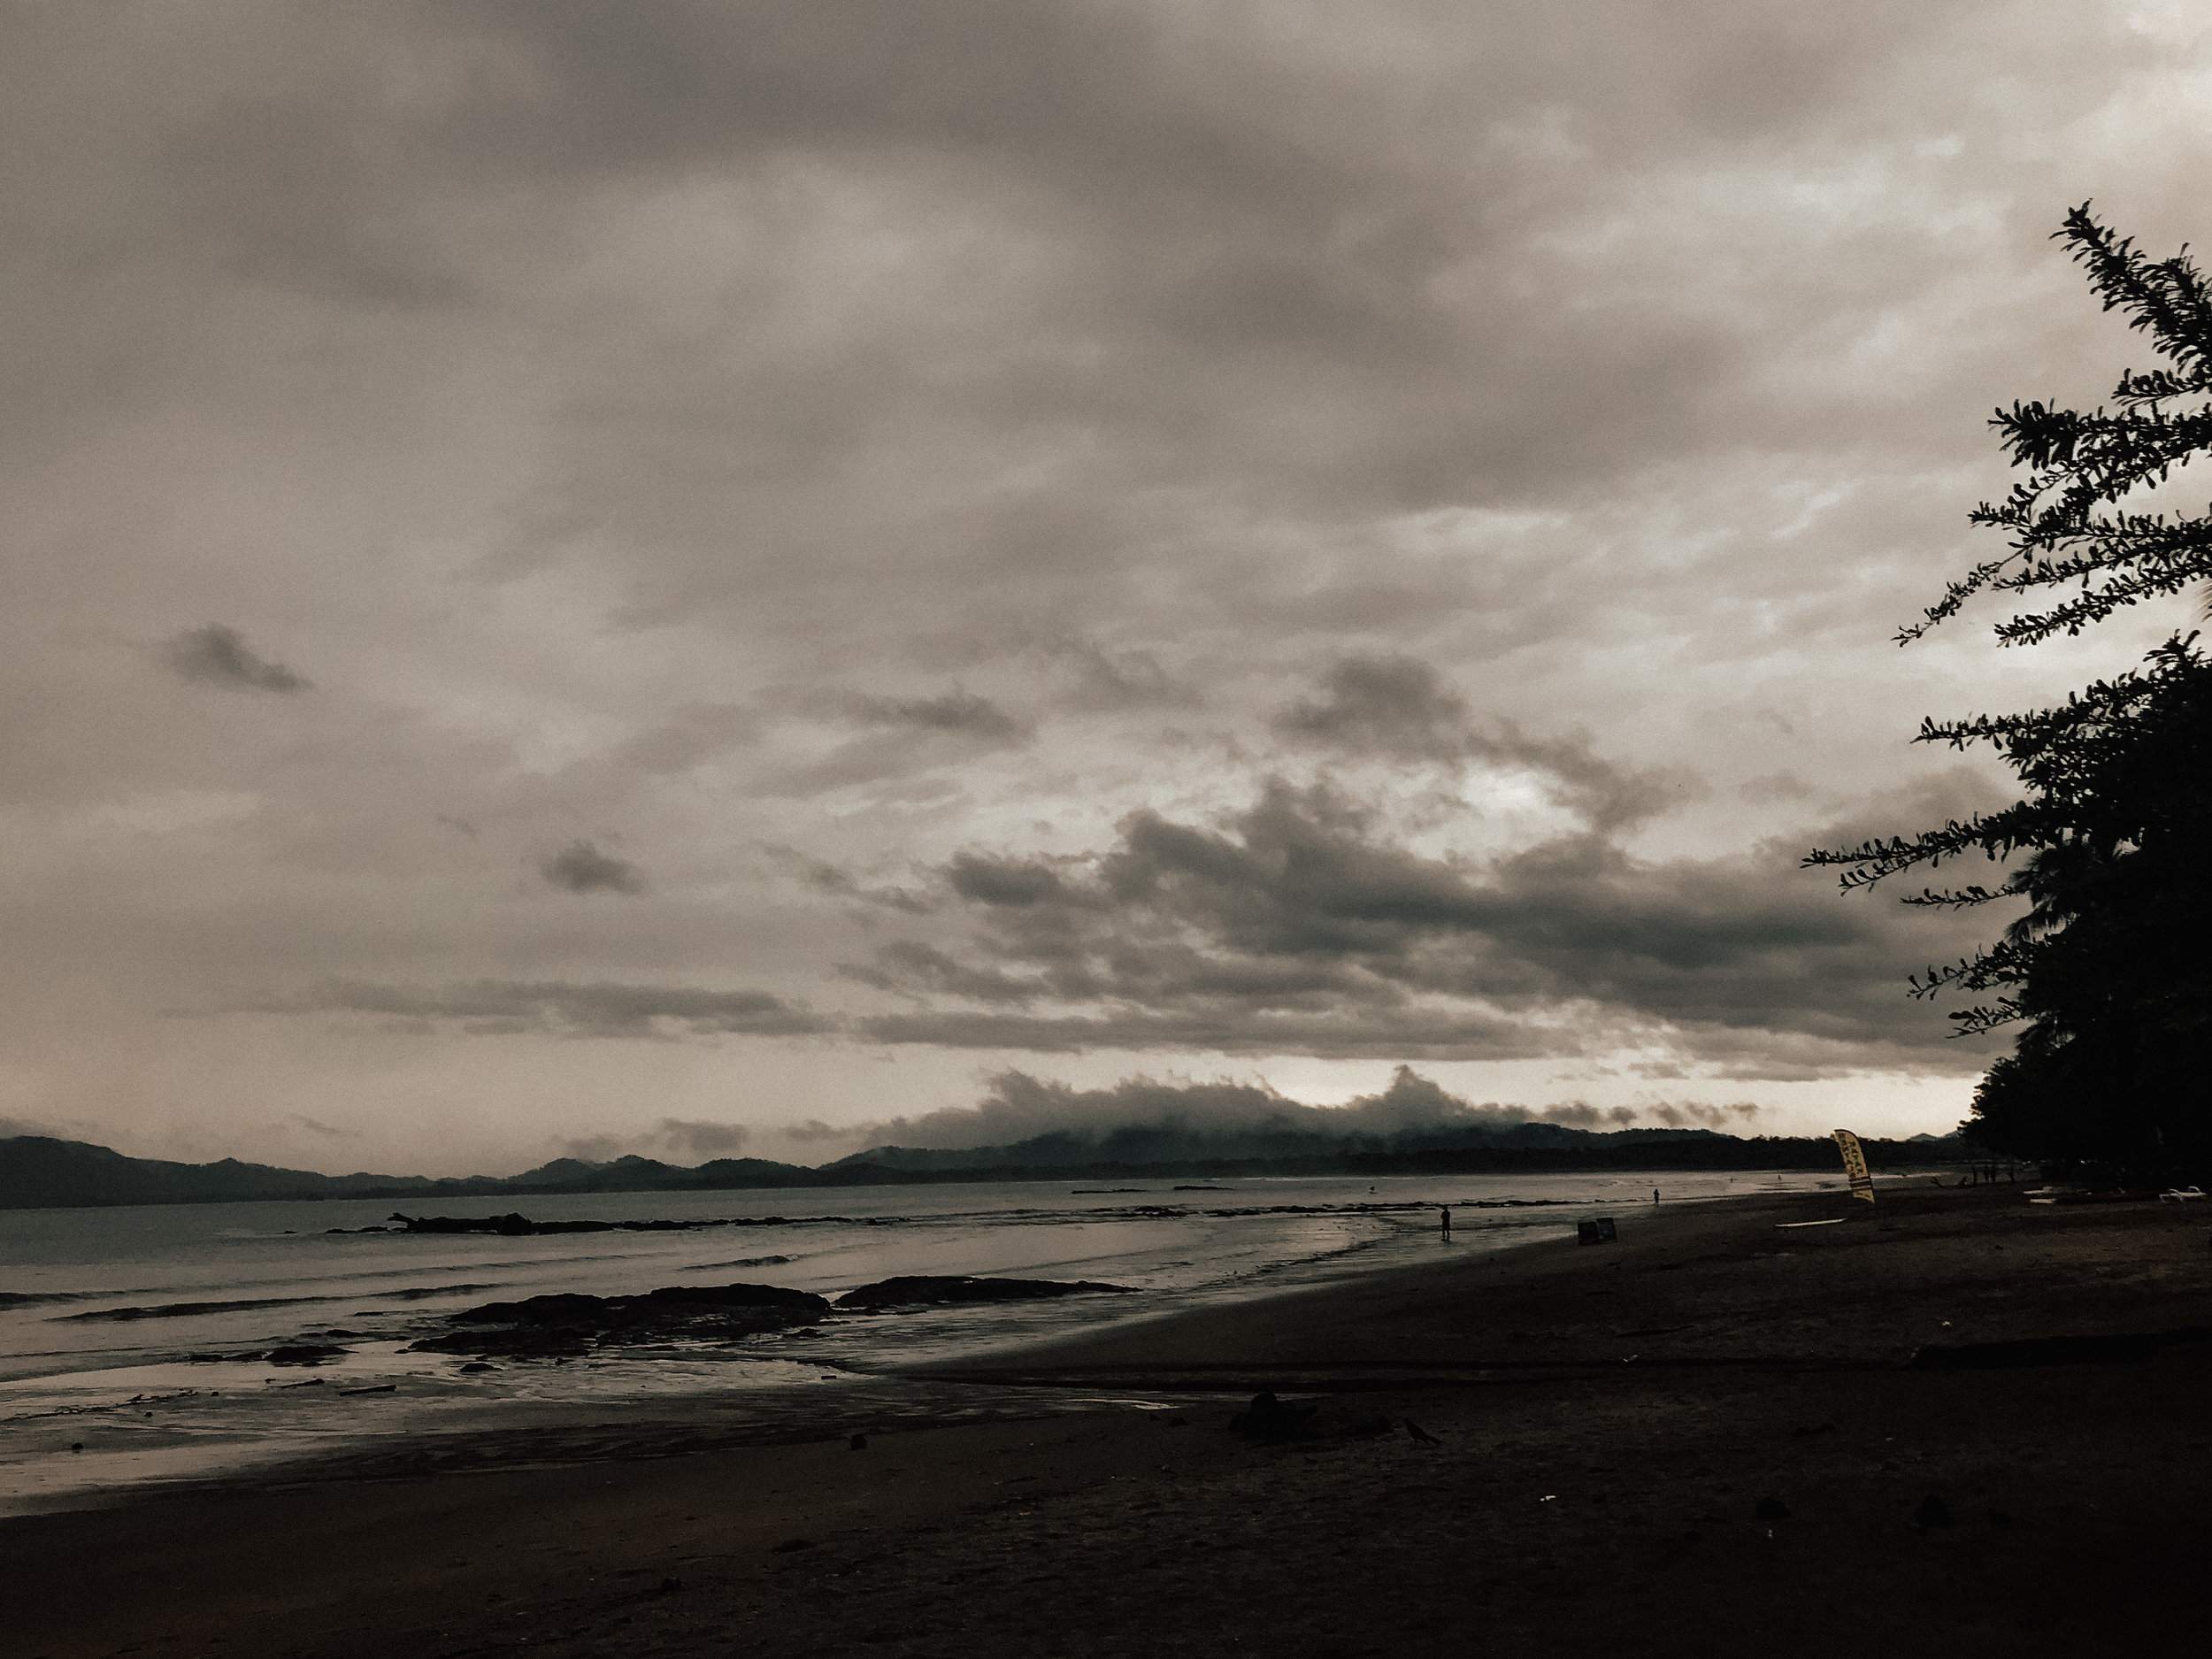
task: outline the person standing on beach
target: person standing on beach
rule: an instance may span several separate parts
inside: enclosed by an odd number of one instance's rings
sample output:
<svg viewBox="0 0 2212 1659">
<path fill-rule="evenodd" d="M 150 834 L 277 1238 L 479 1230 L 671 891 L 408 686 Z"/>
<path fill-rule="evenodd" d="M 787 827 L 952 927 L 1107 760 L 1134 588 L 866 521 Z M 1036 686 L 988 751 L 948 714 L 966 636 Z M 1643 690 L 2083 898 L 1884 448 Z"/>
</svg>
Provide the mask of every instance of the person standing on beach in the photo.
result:
<svg viewBox="0 0 2212 1659">
<path fill-rule="evenodd" d="M 1451 1210 L 1449 1205 L 1441 1206 L 1440 1236 L 1446 1240 L 1449 1239 L 1451 1233 Z"/>
</svg>

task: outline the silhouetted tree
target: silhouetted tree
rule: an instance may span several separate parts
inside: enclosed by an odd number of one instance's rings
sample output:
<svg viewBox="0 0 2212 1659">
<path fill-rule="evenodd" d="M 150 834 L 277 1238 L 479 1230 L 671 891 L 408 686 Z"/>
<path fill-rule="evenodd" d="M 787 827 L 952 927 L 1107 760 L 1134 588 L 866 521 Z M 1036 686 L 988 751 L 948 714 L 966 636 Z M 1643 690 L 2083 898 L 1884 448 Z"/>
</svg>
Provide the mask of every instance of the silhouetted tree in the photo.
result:
<svg viewBox="0 0 2212 1659">
<path fill-rule="evenodd" d="M 1993 999 L 1951 1014 L 1962 1035 L 2025 1020 L 2013 1055 L 1992 1065 L 1975 1097 L 1973 1128 L 1999 1150 L 2144 1171 L 2212 1165 L 2212 1091 L 2200 1077 L 2212 1018 L 2212 668 L 2192 634 L 2170 637 L 2136 671 L 2091 685 L 2054 709 L 1924 724 L 1916 741 L 1994 748 L 2025 790 L 2016 803 L 1918 835 L 1812 853 L 1807 864 L 1840 867 L 1846 891 L 1973 854 L 2013 864 L 2001 882 L 1924 889 L 1905 902 L 1955 909 L 2024 895 L 2032 907 L 1993 946 L 1911 979 L 1915 995 L 1995 993 Z M 2032 403 L 1998 411 L 1993 424 L 2025 477 L 2001 504 L 1982 503 L 1971 521 L 2008 534 L 2009 551 L 1971 570 L 1898 637 L 1909 644 L 1984 591 L 2033 596 L 1995 630 L 2003 645 L 2036 644 L 2212 579 L 2212 517 L 2143 511 L 2142 496 L 2212 448 L 2212 289 L 2186 253 L 2154 262 L 2095 220 L 2084 204 L 2058 232 L 2105 304 L 2147 334 L 2162 366 L 2122 375 L 2110 408 L 2082 412 Z"/>
</svg>

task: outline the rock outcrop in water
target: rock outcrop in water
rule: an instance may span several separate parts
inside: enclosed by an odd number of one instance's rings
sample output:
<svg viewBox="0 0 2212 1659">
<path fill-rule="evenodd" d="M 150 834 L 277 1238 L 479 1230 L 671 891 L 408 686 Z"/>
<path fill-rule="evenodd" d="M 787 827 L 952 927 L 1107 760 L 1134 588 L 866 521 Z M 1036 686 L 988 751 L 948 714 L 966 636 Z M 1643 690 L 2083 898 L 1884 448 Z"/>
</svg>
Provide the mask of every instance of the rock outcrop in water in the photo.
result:
<svg viewBox="0 0 2212 1659">
<path fill-rule="evenodd" d="M 605 1233 L 616 1231 L 636 1232 L 685 1231 L 733 1225 L 721 1220 L 536 1221 L 518 1213 L 478 1217 L 411 1217 L 395 1211 L 388 1220 L 402 1224 L 402 1231 L 411 1233 L 480 1233 L 511 1237 L 545 1234 Z M 382 1227 L 357 1229 L 362 1233 L 388 1231 Z"/>
<path fill-rule="evenodd" d="M 810 1293 L 759 1285 L 734 1284 L 719 1286 L 672 1286 L 637 1295 L 603 1297 L 574 1294 L 545 1294 L 518 1301 L 488 1303 L 449 1316 L 447 1324 L 463 1328 L 419 1340 L 411 1346 L 418 1351 L 520 1357 L 574 1356 L 593 1348 L 661 1343 L 678 1339 L 725 1340 L 818 1323 L 831 1310 L 826 1299 Z"/>
<path fill-rule="evenodd" d="M 1082 1294 L 1133 1294 L 1134 1287 L 1088 1281 L 1069 1282 L 958 1276 L 911 1276 L 893 1278 L 851 1290 L 835 1299 L 835 1307 L 870 1309 L 904 1305 L 992 1302 L 1047 1299 Z"/>
<path fill-rule="evenodd" d="M 353 1351 L 342 1346 L 303 1341 L 277 1347 L 262 1355 L 262 1363 L 273 1366 L 316 1366 L 347 1355 Z"/>
</svg>

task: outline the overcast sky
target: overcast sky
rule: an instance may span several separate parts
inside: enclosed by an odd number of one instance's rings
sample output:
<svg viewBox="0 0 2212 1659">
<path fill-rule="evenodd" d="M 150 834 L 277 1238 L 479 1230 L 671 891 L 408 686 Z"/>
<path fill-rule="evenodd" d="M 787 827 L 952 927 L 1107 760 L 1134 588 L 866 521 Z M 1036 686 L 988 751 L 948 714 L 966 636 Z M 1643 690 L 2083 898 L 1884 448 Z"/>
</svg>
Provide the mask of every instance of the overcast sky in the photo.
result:
<svg viewBox="0 0 2212 1659">
<path fill-rule="evenodd" d="M 1006 1096 L 1005 1071 L 1096 1094 L 1131 1076 L 1262 1082 L 1318 1104 L 1379 1094 L 1402 1062 L 1468 1102 L 1738 1114 L 1770 1132 L 1946 1130 L 1997 1046 L 1958 1044 L 1901 979 L 2002 922 L 1930 918 L 1796 867 L 1801 850 L 2001 799 L 1985 763 L 1908 746 L 1920 715 L 2017 706 L 2129 660 L 2170 615 L 2032 654 L 1997 651 L 1983 610 L 1906 652 L 1890 639 L 1979 548 L 1963 516 L 2007 479 L 1984 422 L 2015 397 L 2094 402 L 2141 352 L 2047 239 L 2083 198 L 2158 254 L 2212 232 L 2212 18 L 2183 0 L 1598 1 L 864 0 L 56 4 L 0 19 L 4 763 L 0 768 L 0 1118 L 147 1154 L 443 1172 L 514 1170 L 566 1148 L 835 1156 L 876 1124 Z"/>
</svg>

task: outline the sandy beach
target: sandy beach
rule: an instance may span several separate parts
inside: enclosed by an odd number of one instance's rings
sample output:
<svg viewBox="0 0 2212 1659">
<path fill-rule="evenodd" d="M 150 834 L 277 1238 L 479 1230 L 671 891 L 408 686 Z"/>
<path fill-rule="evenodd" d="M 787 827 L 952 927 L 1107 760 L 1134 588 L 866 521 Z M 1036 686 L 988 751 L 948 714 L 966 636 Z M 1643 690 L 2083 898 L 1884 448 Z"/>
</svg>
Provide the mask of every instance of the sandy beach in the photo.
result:
<svg viewBox="0 0 2212 1659">
<path fill-rule="evenodd" d="M 1832 1193 L 1621 1211 L 1617 1245 L 1541 1244 L 1489 1256 L 1440 1243 L 1435 1264 L 990 1357 L 945 1379 L 1033 1387 L 1064 1408 L 1050 1417 L 874 1431 L 856 1451 L 839 1422 L 789 1445 L 723 1445 L 708 1421 L 557 1427 L 325 1464 L 106 1508 L 0 1521 L 0 1644 L 9 1655 L 440 1655 L 523 1650 L 564 1655 L 867 1652 L 898 1656 L 1259 1652 L 1282 1655 L 1934 1653 L 2130 1654 L 2198 1647 L 2212 1441 L 2203 1392 L 2212 1335 L 2212 1215 L 2175 1205 L 2035 1208 L 2015 1187 L 1916 1188 L 1864 1207 Z M 1315 1437 L 1254 1440 L 1228 1424 L 1260 1390 L 1325 1407 Z M 2072 1335 L 2180 1333 L 2129 1348 L 1957 1355 L 1948 1368 L 1910 1365 L 1915 1352 Z M 1153 1402 L 1066 1413 L 1070 1393 Z"/>
</svg>

